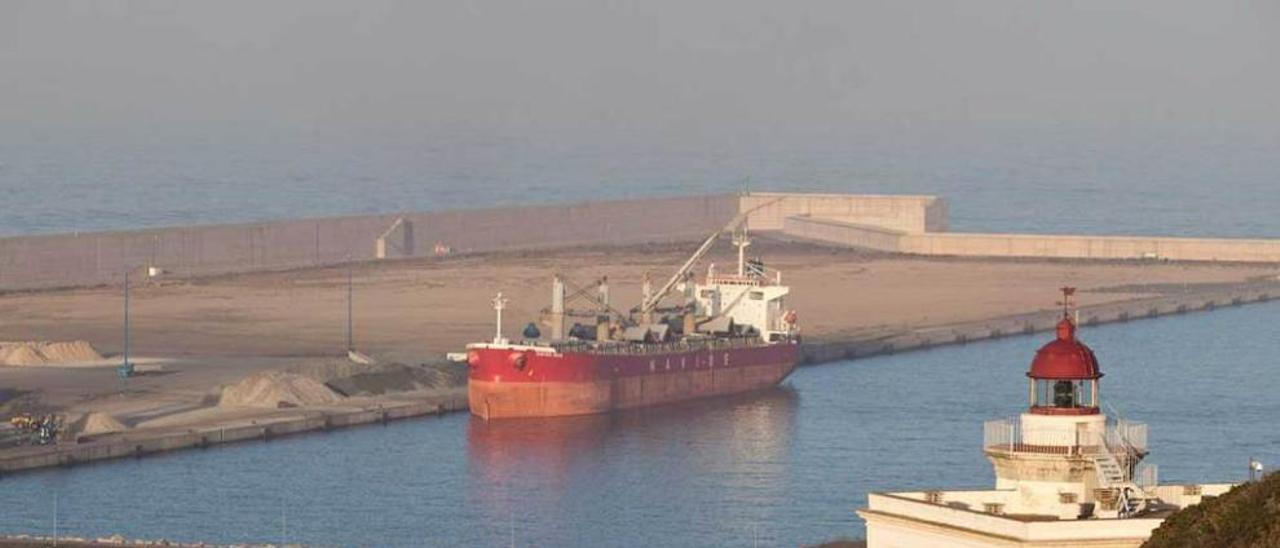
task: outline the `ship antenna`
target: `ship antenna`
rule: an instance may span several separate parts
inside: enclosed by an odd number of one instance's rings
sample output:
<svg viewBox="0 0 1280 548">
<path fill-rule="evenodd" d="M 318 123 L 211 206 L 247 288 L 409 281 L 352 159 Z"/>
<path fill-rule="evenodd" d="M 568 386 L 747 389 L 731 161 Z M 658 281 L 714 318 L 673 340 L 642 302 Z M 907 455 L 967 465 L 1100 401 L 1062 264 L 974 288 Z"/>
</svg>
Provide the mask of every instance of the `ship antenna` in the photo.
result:
<svg viewBox="0 0 1280 548">
<path fill-rule="evenodd" d="M 502 312 L 506 307 L 508 299 L 503 296 L 502 292 L 498 292 L 496 296 L 491 300 L 496 314 L 496 329 L 493 343 L 499 345 L 508 343 L 502 334 Z"/>
</svg>

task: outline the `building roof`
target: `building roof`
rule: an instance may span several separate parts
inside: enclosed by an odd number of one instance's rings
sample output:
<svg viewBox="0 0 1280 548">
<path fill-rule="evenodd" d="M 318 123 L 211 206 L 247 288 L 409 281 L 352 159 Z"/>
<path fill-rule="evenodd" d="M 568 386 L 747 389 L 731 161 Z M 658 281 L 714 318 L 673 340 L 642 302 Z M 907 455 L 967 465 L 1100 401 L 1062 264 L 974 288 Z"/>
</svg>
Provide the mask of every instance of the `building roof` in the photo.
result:
<svg viewBox="0 0 1280 548">
<path fill-rule="evenodd" d="M 1027 376 L 1034 379 L 1057 380 L 1076 380 L 1097 379 L 1103 376 L 1099 368 L 1098 362 L 1092 350 L 1075 337 L 1076 326 L 1069 317 L 1065 317 L 1057 324 L 1057 335 L 1056 339 L 1041 347 L 1037 352 Z"/>
</svg>

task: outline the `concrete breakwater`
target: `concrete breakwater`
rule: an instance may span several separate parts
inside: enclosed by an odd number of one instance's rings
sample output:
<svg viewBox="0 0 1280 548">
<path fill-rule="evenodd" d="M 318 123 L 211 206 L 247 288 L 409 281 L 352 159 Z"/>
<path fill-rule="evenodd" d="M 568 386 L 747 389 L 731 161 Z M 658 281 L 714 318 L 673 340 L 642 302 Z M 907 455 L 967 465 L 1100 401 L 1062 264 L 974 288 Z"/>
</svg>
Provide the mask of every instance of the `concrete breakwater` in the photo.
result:
<svg viewBox="0 0 1280 548">
<path fill-rule="evenodd" d="M 50 467 L 62 467 L 108 459 L 139 457 L 163 452 L 247 441 L 265 441 L 284 436 L 369 424 L 379 424 L 394 420 L 468 410 L 465 395 L 455 394 L 436 398 L 396 399 L 386 398 L 374 400 L 359 407 L 285 410 L 262 417 L 198 428 L 137 431 L 80 440 L 76 443 L 8 450 L 0 453 L 0 474 Z M 1047 310 L 1038 312 L 951 325 L 926 327 L 883 336 L 838 338 L 806 341 L 802 348 L 803 364 L 814 365 L 1034 333 L 1052 330 L 1061 312 Z M 1080 323 L 1086 326 L 1129 321 L 1270 301 L 1280 299 L 1280 282 L 1260 281 L 1206 289 L 1194 287 L 1183 293 L 1080 308 Z"/>
<path fill-rule="evenodd" d="M 831 217 L 802 214 L 784 217 L 780 231 L 788 237 L 834 245 L 871 249 L 885 252 L 929 256 L 978 257 L 1063 258 L 1101 260 L 1160 260 L 1280 263 L 1280 239 L 1189 238 L 1171 237 L 1067 235 L 955 233 L 916 228 L 901 228 L 899 223 L 890 223 L 876 217 L 850 216 Z"/>
<path fill-rule="evenodd" d="M 538 206 L 393 214 L 92 233 L 9 237 L 0 239 L 0 291 L 84 286 L 119 283 L 126 270 L 139 271 L 153 267 L 175 278 L 320 266 L 365 260 L 429 256 L 440 253 L 478 253 L 591 245 L 619 245 L 697 240 L 722 227 L 737 214 L 746 212 L 748 229 L 836 245 L 921 255 L 958 256 L 1270 262 L 1280 263 L 1280 240 L 950 233 L 947 203 L 939 197 L 755 192 L 749 193 L 592 202 L 555 206 Z"/>
<path fill-rule="evenodd" d="M 440 252 L 475 253 L 588 245 L 621 245 L 698 239 L 721 227 L 738 212 L 739 200 L 734 194 L 598 202 L 553 206 L 538 206 L 392 214 L 89 233 L 7 237 L 0 239 L 0 291 L 87 286 L 120 283 L 127 269 L 137 274 L 152 266 L 174 277 L 191 277 L 320 266 L 375 259 L 426 256 Z"/>
<path fill-rule="evenodd" d="M 1038 312 L 944 326 L 925 327 L 873 338 L 815 341 L 806 342 L 802 349 L 804 364 L 818 364 L 929 348 L 1052 331 L 1061 317 L 1061 311 L 1047 310 Z M 1079 323 L 1084 326 L 1132 321 L 1193 312 L 1213 310 L 1217 308 L 1264 302 L 1280 299 L 1280 283 L 1272 280 L 1235 285 L 1230 287 L 1194 291 L 1184 294 L 1145 298 L 1079 308 Z"/>
<path fill-rule="evenodd" d="M 387 400 L 352 409 L 299 409 L 271 416 L 199 428 L 142 431 L 84 439 L 78 442 L 20 448 L 0 452 L 0 475 L 31 469 L 69 466 L 103 460 L 143 456 L 184 449 L 207 448 L 215 445 L 252 441 L 266 441 L 285 436 L 371 424 L 384 424 L 390 421 L 467 410 L 465 393 L 446 396 L 412 400 Z"/>
</svg>

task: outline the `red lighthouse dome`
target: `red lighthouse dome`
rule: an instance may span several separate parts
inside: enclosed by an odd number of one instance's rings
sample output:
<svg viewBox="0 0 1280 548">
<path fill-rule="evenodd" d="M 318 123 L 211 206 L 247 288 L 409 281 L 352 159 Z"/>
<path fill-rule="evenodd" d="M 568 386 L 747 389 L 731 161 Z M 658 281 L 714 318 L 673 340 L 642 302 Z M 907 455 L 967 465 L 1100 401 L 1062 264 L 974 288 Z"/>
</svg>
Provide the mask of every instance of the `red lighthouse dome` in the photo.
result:
<svg viewBox="0 0 1280 548">
<path fill-rule="evenodd" d="M 1078 380 L 1097 379 L 1103 376 L 1099 368 L 1097 360 L 1092 350 L 1075 338 L 1076 327 L 1070 318 L 1064 317 L 1057 325 L 1057 338 L 1041 347 L 1037 352 L 1027 376 L 1034 379 L 1065 380 Z"/>
<path fill-rule="evenodd" d="M 1036 354 L 1027 375 L 1030 380 L 1031 413 L 1050 415 L 1087 415 L 1099 413 L 1098 402 L 1099 380 L 1102 376 L 1096 357 L 1091 349 L 1076 338 L 1076 327 L 1070 316 L 1070 298 L 1074 292 L 1074 288 L 1063 288 L 1063 317 L 1057 325 L 1055 339 L 1041 347 Z"/>
</svg>

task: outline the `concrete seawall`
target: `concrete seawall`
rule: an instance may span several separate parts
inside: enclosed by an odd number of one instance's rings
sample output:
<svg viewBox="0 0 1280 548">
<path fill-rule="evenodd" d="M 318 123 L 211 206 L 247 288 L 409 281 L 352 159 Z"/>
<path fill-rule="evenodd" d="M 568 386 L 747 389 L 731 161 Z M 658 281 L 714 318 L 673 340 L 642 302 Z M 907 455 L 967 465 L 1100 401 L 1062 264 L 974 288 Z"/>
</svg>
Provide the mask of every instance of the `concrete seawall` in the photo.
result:
<svg viewBox="0 0 1280 548">
<path fill-rule="evenodd" d="M 697 239 L 721 227 L 739 211 L 738 195 L 720 195 L 600 202 L 564 205 L 361 216 L 190 227 L 0 238 L 0 289 L 17 290 L 97 285 L 121 282 L 125 268 L 140 270 L 152 265 L 178 277 L 286 269 L 374 259 L 380 249 L 379 240 L 402 218 L 405 229 L 396 256 L 424 256 L 433 254 L 437 242 L 457 253 L 484 252 L 586 245 L 619 245 Z"/>
<path fill-rule="evenodd" d="M 869 357 L 1007 337 L 1053 331 L 1061 316 L 1058 310 L 1047 310 L 1038 312 L 952 325 L 926 327 L 874 339 L 815 340 L 806 342 L 802 349 L 804 364 L 816 364 Z M 1156 318 L 1164 316 L 1214 310 L 1220 308 L 1280 300 L 1280 282 L 1260 282 L 1216 290 L 1194 292 L 1189 294 L 1141 299 L 1080 308 L 1079 321 L 1083 327 Z"/>
<path fill-rule="evenodd" d="M 749 193 L 584 203 L 579 204 L 378 215 L 126 231 L 0 238 L 0 291 L 119 284 L 127 267 L 138 272 L 152 265 L 177 278 L 328 265 L 379 258 L 426 256 L 436 252 L 436 245 L 461 253 L 542 249 L 580 245 L 619 245 L 700 239 L 743 211 L 751 211 L 746 224 L 753 231 L 779 231 L 791 237 L 898 253 L 959 256 L 1216 261 L 1280 262 L 1280 240 L 948 233 L 948 209 L 944 200 L 934 197 L 753 192 Z"/>
<path fill-rule="evenodd" d="M 786 219 L 798 216 L 841 220 L 910 233 L 945 232 L 948 228 L 948 209 L 944 200 L 933 196 L 826 194 L 755 192 L 739 196 L 739 211 L 750 211 L 747 226 L 752 231 L 783 231 Z"/>
<path fill-rule="evenodd" d="M 184 449 L 207 448 L 215 445 L 252 441 L 265 441 L 286 436 L 370 424 L 384 424 L 388 421 L 467 410 L 466 394 L 411 401 L 388 401 L 356 409 L 296 410 L 275 416 L 202 428 L 143 431 L 101 436 L 71 443 L 13 449 L 0 452 L 0 475 L 39 468 L 62 467 L 104 460 L 143 456 Z"/>
<path fill-rule="evenodd" d="M 843 218 L 795 215 L 782 220 L 782 232 L 789 237 L 835 245 L 864 248 L 894 253 L 941 256 L 1042 258 L 1068 258 L 1102 260 L 1131 260 L 1135 259 L 1193 261 L 1253 262 L 1280 262 L 1280 239 L 1185 238 L 1161 237 L 959 233 L 912 232 L 896 228 L 891 224 L 873 224 L 877 219 Z"/>
</svg>

